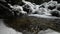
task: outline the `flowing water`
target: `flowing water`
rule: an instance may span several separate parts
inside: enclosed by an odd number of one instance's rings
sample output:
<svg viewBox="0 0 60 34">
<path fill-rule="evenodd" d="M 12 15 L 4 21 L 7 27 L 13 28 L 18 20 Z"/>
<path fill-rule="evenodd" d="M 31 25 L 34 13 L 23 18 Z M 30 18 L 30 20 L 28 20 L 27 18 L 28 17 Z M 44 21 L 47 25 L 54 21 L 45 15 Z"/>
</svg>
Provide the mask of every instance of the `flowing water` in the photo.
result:
<svg viewBox="0 0 60 34">
<path fill-rule="evenodd" d="M 2 19 L 0 19 L 0 34 L 22 34 L 21 32 L 18 32 L 11 28 L 7 27 L 4 23 Z M 60 33 L 50 29 L 48 29 L 44 31 L 43 30 L 38 33 L 39 34 L 60 34 Z M 27 31 L 23 32 L 23 34 L 31 34 L 33 33 L 29 32 L 25 32 Z"/>
</svg>

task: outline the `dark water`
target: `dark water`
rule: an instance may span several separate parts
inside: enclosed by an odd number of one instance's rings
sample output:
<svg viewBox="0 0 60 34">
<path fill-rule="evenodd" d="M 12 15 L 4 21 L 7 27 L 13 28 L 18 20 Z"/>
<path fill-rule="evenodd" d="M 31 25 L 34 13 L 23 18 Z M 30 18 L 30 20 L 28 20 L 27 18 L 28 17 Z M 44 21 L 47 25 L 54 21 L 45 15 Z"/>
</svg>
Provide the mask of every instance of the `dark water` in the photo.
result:
<svg viewBox="0 0 60 34">
<path fill-rule="evenodd" d="M 0 34 L 22 34 L 21 32 L 18 32 L 11 28 L 9 28 L 6 26 L 5 25 L 2 19 L 0 19 Z M 43 30 L 38 33 L 39 34 L 60 34 L 59 32 L 54 31 L 50 29 L 48 29 L 44 31 Z M 26 32 L 26 30 L 23 34 L 32 34 L 34 33 Z"/>
</svg>

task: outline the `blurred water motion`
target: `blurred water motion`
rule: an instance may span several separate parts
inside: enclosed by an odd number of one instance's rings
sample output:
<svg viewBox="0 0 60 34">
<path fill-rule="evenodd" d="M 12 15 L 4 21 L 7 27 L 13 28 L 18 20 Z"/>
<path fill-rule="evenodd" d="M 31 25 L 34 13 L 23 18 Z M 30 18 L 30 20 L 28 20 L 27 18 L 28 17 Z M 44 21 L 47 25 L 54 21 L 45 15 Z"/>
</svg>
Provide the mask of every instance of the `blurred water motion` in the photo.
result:
<svg viewBox="0 0 60 34">
<path fill-rule="evenodd" d="M 51 18 L 51 19 L 54 18 L 54 19 L 57 19 L 57 18 L 59 19 L 58 17 L 60 17 L 60 11 L 59 10 L 57 10 L 56 5 L 58 5 L 58 7 L 60 6 L 59 4 L 57 4 L 57 2 L 54 1 L 50 1 L 48 3 L 44 3 L 42 5 L 36 5 L 36 4 L 23 0 L 24 3 L 26 4 L 22 6 L 19 6 L 19 5 L 11 5 L 9 4 L 9 6 L 12 8 L 12 10 L 14 10 L 14 12 L 17 12 L 18 11 L 17 15 L 20 16 L 20 13 L 25 14 L 28 12 L 23 10 L 23 7 L 25 7 L 28 10 L 28 9 L 31 10 L 31 13 L 29 14 L 28 16 L 40 17 L 39 18 L 42 17 L 42 18 Z M 34 34 L 34 33 L 31 33 L 31 31 L 29 32 L 28 31 L 24 31 L 22 33 L 21 32 L 18 32 L 11 28 L 6 26 L 7 25 L 7 22 L 6 25 L 4 23 L 2 19 L 0 20 L 0 34 L 22 34 L 23 33 L 23 34 Z M 27 25 L 29 23 L 30 24 L 31 22 L 33 23 L 32 21 L 29 22 L 29 20 L 27 18 L 25 18 L 25 16 L 21 18 L 16 20 L 15 22 L 14 20 L 11 20 L 14 21 L 14 23 L 13 22 L 9 22 L 9 20 L 7 20 L 9 23 L 8 24 L 10 24 L 9 26 L 14 27 L 15 26 L 15 28 L 18 28 L 18 31 L 19 31 L 19 29 L 21 28 L 20 25 L 22 23 L 22 26 L 25 27 L 26 30 L 27 30 L 26 27 L 24 26 L 25 24 Z M 50 29 L 45 30 L 44 31 L 42 30 L 42 31 L 40 31 L 38 34 L 60 34 L 59 32 L 54 31 Z M 36 29 L 39 29 L 38 27 L 36 27 L 37 26 L 37 24 L 32 24 L 32 25 L 35 25 Z M 26 23 L 26 21 L 24 20 L 24 18 L 27 19 L 28 23 Z M 51 26 L 50 21 L 48 25 Z M 55 22 L 51 25 L 57 27 L 57 26 L 53 25 Z M 31 26 L 30 28 L 35 32 L 34 30 L 35 28 L 33 30 Z M 30 29 L 28 28 L 30 25 L 28 25 L 28 27 L 27 26 L 28 30 Z M 11 26 L 12 23 L 14 26 Z M 43 5 L 44 7 L 41 7 Z M 38 12 L 35 14 L 35 12 Z M 17 21 L 17 24 L 16 24 L 16 21 Z M 25 21 L 22 23 L 22 21 Z M 34 23 L 37 23 L 34 21 Z M 41 24 L 39 24 L 39 27 Z M 18 25 L 18 26 L 15 26 L 15 25 Z M 27 7 L 25 7 L 26 5 Z M 53 8 L 52 10 L 51 8 Z M 21 22 L 19 20 L 21 20 Z M 23 30 L 25 30 L 22 28 Z M 29 15 L 32 14 L 32 15 Z M 58 28 L 59 28 L 59 25 Z M 20 28 L 17 27 L 20 27 Z M 45 8 L 44 7 L 45 7 Z M 58 15 L 58 16 L 57 15 Z M 56 17 L 57 16 L 57 17 Z M 22 18 L 23 18 L 23 19 Z M 38 20 L 37 20 L 38 21 Z M 40 22 L 40 21 L 39 22 Z M 43 22 L 42 22 L 43 23 Z M 43 25 L 43 24 L 42 24 Z M 50 25 L 49 24 L 50 24 Z M 34 26 L 33 26 L 34 27 Z M 42 27 L 42 26 L 41 26 Z M 57 28 L 56 28 L 57 29 Z M 37 30 L 36 31 L 37 31 Z"/>
</svg>

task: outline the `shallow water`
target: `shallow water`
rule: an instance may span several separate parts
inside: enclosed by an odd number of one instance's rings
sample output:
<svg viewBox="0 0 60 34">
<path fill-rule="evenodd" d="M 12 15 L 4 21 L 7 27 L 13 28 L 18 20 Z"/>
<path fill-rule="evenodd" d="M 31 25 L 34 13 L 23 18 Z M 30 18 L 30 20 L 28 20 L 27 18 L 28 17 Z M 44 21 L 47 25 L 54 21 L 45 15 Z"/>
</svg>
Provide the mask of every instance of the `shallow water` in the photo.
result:
<svg viewBox="0 0 60 34">
<path fill-rule="evenodd" d="M 22 34 L 21 32 L 18 32 L 11 28 L 7 27 L 4 23 L 2 19 L 0 19 L 0 34 Z M 60 34 L 60 33 L 50 29 L 48 29 L 44 31 L 43 30 L 38 33 L 39 34 Z M 33 33 L 28 32 L 24 31 L 26 32 L 23 32 L 23 34 L 32 34 Z"/>
</svg>

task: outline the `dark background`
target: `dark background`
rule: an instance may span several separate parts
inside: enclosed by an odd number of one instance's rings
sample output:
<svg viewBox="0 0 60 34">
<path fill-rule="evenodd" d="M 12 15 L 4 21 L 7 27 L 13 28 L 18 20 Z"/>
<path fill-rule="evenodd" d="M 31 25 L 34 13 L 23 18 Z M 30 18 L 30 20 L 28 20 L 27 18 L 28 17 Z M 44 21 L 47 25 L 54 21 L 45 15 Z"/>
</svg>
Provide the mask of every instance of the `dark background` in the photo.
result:
<svg viewBox="0 0 60 34">
<path fill-rule="evenodd" d="M 51 0 L 27 0 L 25 1 L 29 1 L 33 3 L 40 4 L 44 2 L 47 2 Z M 7 2 L 12 1 L 9 3 L 16 4 L 21 4 L 22 2 L 21 1 L 23 0 L 7 0 Z M 59 4 L 60 2 L 60 0 L 55 0 L 53 1 L 58 1 Z"/>
<path fill-rule="evenodd" d="M 51 1 L 49 0 L 25 0 L 27 1 L 38 4 L 42 4 L 40 3 Z M 23 0 L 7 0 L 7 2 L 14 4 L 21 4 L 22 2 L 21 1 Z M 9 2 L 10 1 L 12 2 Z"/>
</svg>

